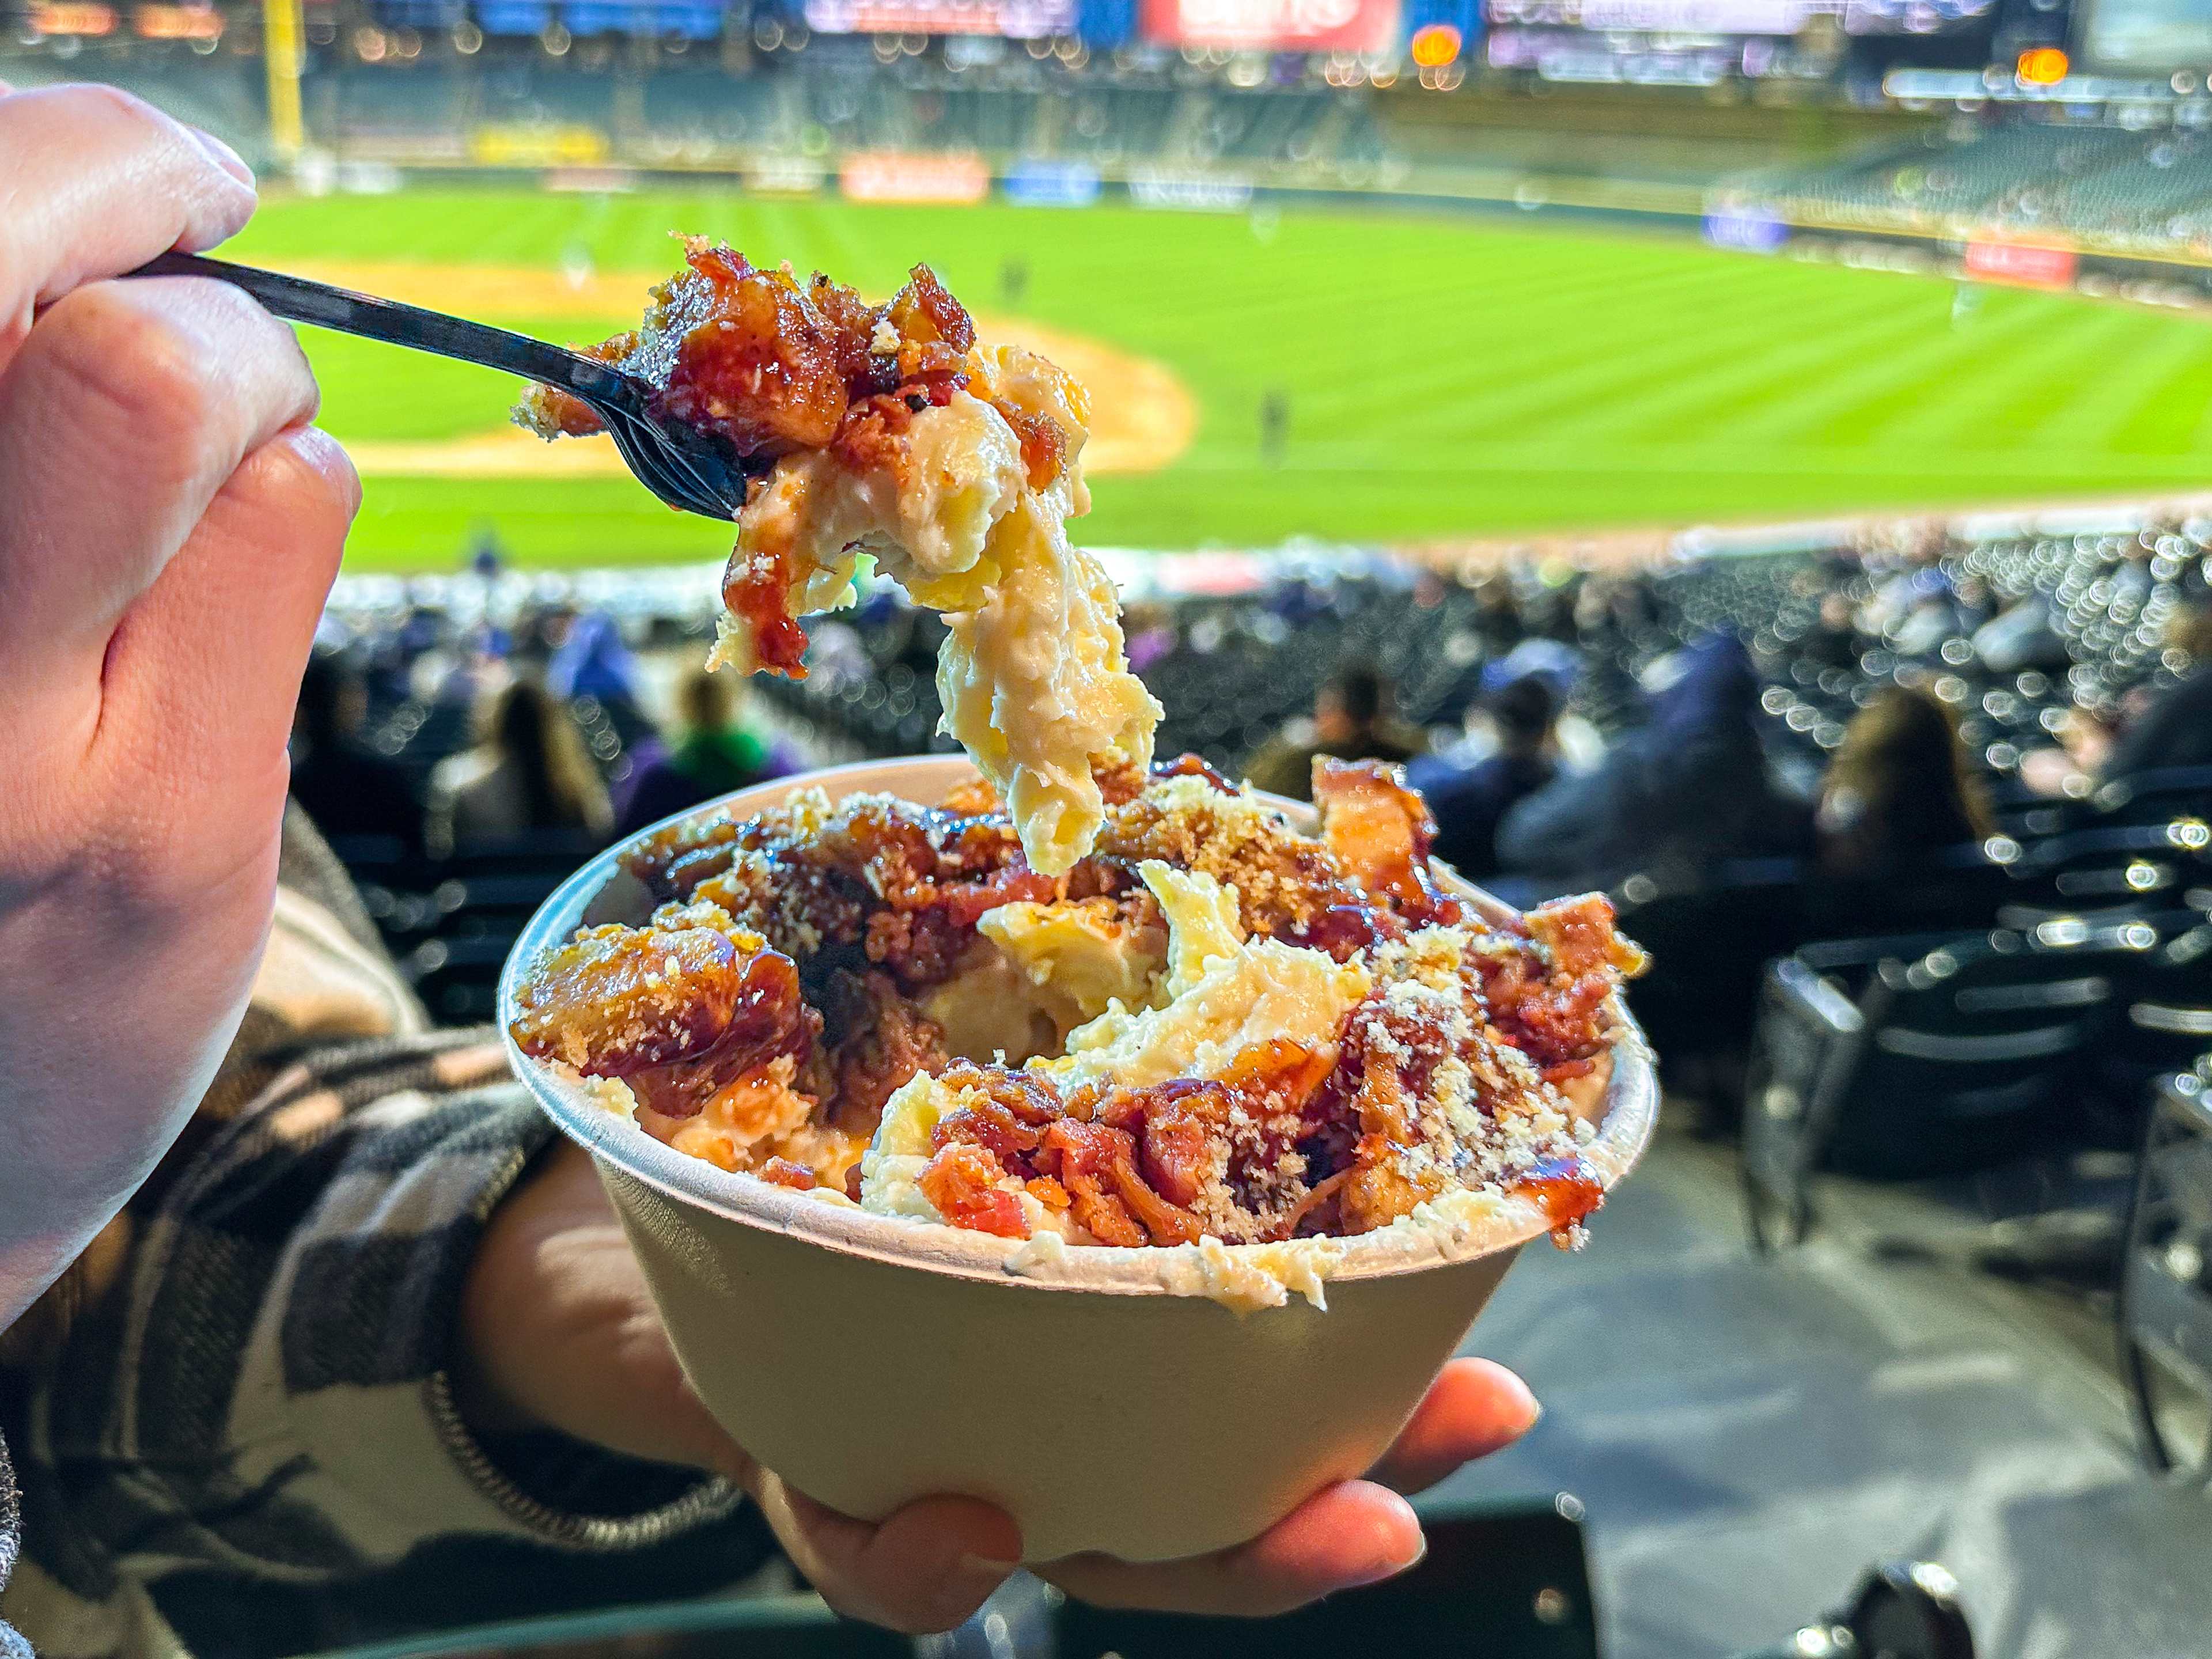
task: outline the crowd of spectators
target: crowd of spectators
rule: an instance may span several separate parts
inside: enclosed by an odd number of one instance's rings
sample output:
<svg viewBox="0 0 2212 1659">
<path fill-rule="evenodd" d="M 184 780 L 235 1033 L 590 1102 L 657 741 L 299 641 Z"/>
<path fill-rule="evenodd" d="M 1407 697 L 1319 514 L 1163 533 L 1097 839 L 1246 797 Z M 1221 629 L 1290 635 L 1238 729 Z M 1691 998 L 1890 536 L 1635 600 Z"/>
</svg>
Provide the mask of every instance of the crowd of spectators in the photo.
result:
<svg viewBox="0 0 2212 1659">
<path fill-rule="evenodd" d="M 329 641 L 311 661 L 302 685 L 294 732 L 294 797 L 337 846 L 449 857 L 460 850 L 543 840 L 588 848 L 699 802 L 799 769 L 801 753 L 750 714 L 743 682 L 708 673 L 690 645 L 641 659 L 627 646 L 611 614 L 553 606 L 525 613 L 507 626 L 465 626 L 428 607 L 410 607 L 380 628 L 325 624 Z"/>
<path fill-rule="evenodd" d="M 2057 236 L 2112 252 L 2169 253 L 2176 245 L 2199 250 L 2212 246 L 2212 137 L 2199 129 L 2160 126 L 2140 131 L 2042 111 L 1958 122 L 1844 158 L 1770 167 L 1728 180 L 1717 199 L 1730 210 L 1764 212 L 1792 221 L 1877 232 L 1957 234 L 1994 229 L 2021 237 Z"/>
<path fill-rule="evenodd" d="M 1905 526 L 1848 545 L 1732 554 L 1621 574 L 1523 565 L 1457 579 L 1373 560 L 1290 568 L 1237 594 L 1148 592 L 1130 606 L 1131 656 L 1167 708 L 1161 752 L 1194 749 L 1269 790 L 1302 798 L 1318 756 L 1402 763 L 1433 805 L 1443 856 L 1513 900 L 1601 887 L 1632 911 L 1656 894 L 1687 913 L 1639 919 L 1657 934 L 1710 922 L 1696 899 L 1754 880 L 1786 898 L 1793 920 L 1757 937 L 1761 949 L 1837 928 L 1903 933 L 1957 912 L 1961 882 L 2023 855 L 2032 829 L 2118 780 L 2212 764 L 2212 522 L 2154 520 L 2063 534 Z M 372 881 L 427 890 L 496 848 L 530 848 L 546 881 L 591 848 L 702 799 L 826 761 L 934 746 L 936 620 L 883 590 L 817 627 L 806 680 L 743 682 L 700 668 L 711 606 L 627 601 L 611 589 L 586 606 L 530 586 L 515 603 L 447 583 L 434 602 L 335 605 L 299 706 L 295 793 L 343 850 L 365 850 Z M 499 931 L 440 906 L 388 904 L 405 945 L 457 919 L 479 933 L 467 956 L 484 981 L 496 969 Z M 451 942 L 422 958 L 441 972 L 459 972 Z"/>
</svg>

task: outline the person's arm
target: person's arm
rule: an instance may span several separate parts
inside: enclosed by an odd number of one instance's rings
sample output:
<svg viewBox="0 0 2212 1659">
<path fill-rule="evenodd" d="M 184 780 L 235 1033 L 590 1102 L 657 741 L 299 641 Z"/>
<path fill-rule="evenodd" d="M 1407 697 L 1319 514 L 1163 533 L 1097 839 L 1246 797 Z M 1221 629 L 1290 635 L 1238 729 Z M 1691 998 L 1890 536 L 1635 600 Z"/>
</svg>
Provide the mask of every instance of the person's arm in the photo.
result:
<svg viewBox="0 0 2212 1659">
<path fill-rule="evenodd" d="M 1019 1536 L 1005 1514 L 970 1498 L 924 1498 L 875 1526 L 825 1510 L 759 1466 L 724 1435 L 688 1386 L 587 1157 L 555 1135 L 483 1032 L 388 1037 L 314 1051 L 199 1146 L 132 1234 L 128 1253 L 38 1372 L 21 1459 L 40 1500 L 21 1617 L 58 1625 L 179 1572 L 225 1574 L 242 1608 L 284 1585 L 345 1584 L 430 1552 L 462 1566 L 471 1540 L 628 1557 L 634 1587 L 673 1596 L 708 1589 L 653 1553 L 729 1517 L 749 1493 L 798 1567 L 841 1611 L 910 1631 L 949 1628 L 975 1609 L 1019 1559 Z M 1398 1571 L 1419 1556 L 1420 1528 L 1402 1497 L 1524 1431 L 1536 1414 L 1526 1388 L 1498 1367 L 1468 1359 L 1449 1366 L 1375 1480 L 1332 1486 L 1255 1543 L 1200 1560 L 1140 1567 L 1092 1558 L 1054 1564 L 1048 1574 L 1079 1596 L 1119 1605 L 1265 1613 Z M 726 1577 L 753 1563 L 721 1559 Z"/>
<path fill-rule="evenodd" d="M 34 1376 L 29 1431 L 16 1449 L 41 1522 L 30 1536 L 21 1619 L 38 1635 L 63 1597 L 97 1607 L 178 1571 L 222 1571 L 235 1582 L 242 1617 L 256 1586 L 345 1582 L 470 1538 L 525 1541 L 568 1552 L 637 1551 L 731 1514 L 744 1500 L 735 1486 L 696 1470 L 653 1469 L 556 1437 L 514 1442 L 464 1413 L 454 1383 L 462 1296 L 492 1217 L 546 1151 L 553 1128 L 508 1072 L 502 1048 L 477 1031 L 386 1037 L 314 1051 L 204 1142 L 133 1230 L 127 1259 Z M 610 1366 L 605 1386 L 647 1392 L 635 1376 Z M 555 1344 L 542 1359 L 575 1364 Z"/>
<path fill-rule="evenodd" d="M 2096 770 L 2100 781 L 2109 781 L 2170 766 L 2197 763 L 2200 757 L 2212 752 L 2212 744 L 2203 734 L 2212 727 L 2212 668 L 2201 667 L 2189 678 L 2169 689 L 2125 729 Z"/>
<path fill-rule="evenodd" d="M 62 88 L 11 94 L 0 87 L 0 661 L 12 703 L 0 751 L 0 1328 L 12 1322 L 105 1225 L 163 1152 L 203 1093 L 238 1022 L 271 912 L 293 700 L 359 492 L 345 456 L 313 426 L 317 390 L 292 333 L 229 286 L 193 280 L 108 280 L 172 248 L 206 249 L 240 229 L 255 204 L 250 173 L 215 141 L 109 88 Z"/>
<path fill-rule="evenodd" d="M 1546 786 L 1519 801 L 1503 816 L 1496 833 L 1497 858 L 1501 870 L 1540 877 L 1573 878 L 1595 872 L 1603 858 L 1613 819 L 1621 757 L 1616 755 L 1598 770 L 1586 773 L 1560 772 Z"/>
</svg>

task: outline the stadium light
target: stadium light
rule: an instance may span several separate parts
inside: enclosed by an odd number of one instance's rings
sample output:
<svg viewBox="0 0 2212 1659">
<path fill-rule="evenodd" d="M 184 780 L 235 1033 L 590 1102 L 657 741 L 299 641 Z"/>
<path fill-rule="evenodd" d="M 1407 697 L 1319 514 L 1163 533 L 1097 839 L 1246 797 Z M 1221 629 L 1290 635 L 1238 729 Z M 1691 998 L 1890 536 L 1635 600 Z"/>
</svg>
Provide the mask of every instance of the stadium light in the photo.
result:
<svg viewBox="0 0 2212 1659">
<path fill-rule="evenodd" d="M 2041 46 L 2021 52 L 2016 64 L 2016 76 L 2021 83 L 2028 86 L 2052 86 L 2065 79 L 2069 65 L 2068 56 L 2063 50 L 2055 46 Z"/>
<path fill-rule="evenodd" d="M 1410 39 L 1410 57 L 1416 66 L 1424 69 L 1437 69 L 1451 63 L 1460 56 L 1463 42 L 1461 29 L 1449 23 L 1431 23 L 1417 29 Z"/>
</svg>

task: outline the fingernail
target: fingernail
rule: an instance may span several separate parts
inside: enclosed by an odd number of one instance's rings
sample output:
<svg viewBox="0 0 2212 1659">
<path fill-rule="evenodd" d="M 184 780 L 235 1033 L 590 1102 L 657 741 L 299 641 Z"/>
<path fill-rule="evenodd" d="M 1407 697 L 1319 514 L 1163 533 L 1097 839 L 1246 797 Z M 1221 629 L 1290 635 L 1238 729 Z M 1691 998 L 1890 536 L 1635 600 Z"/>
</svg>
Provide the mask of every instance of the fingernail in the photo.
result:
<svg viewBox="0 0 2212 1659">
<path fill-rule="evenodd" d="M 1516 1377 L 1515 1381 L 1518 1385 L 1525 1402 L 1525 1419 L 1522 1432 L 1532 1430 L 1544 1415 L 1545 1407 L 1524 1380 Z"/>
<path fill-rule="evenodd" d="M 963 1553 L 955 1566 L 952 1576 L 956 1581 L 964 1585 L 987 1583 L 994 1588 L 1019 1568 L 1019 1563 Z"/>
<path fill-rule="evenodd" d="M 1410 1571 L 1419 1565 L 1429 1552 L 1428 1540 L 1423 1536 L 1414 1554 L 1403 1562 L 1393 1564 L 1378 1564 L 1346 1584 L 1346 1588 L 1357 1589 L 1382 1582 Z"/>
<path fill-rule="evenodd" d="M 236 151 L 222 140 L 202 129 L 190 128 L 193 137 L 213 161 L 240 184 L 251 188 L 256 184 L 255 174 Z"/>
</svg>

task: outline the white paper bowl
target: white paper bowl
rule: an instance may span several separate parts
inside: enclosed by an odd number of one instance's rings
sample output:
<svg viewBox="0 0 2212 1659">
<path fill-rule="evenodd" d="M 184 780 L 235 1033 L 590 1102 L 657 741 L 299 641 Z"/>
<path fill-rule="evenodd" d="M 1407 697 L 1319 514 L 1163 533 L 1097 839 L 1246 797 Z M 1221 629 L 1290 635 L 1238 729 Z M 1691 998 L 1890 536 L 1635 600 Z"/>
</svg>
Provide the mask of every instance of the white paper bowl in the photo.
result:
<svg viewBox="0 0 2212 1659">
<path fill-rule="evenodd" d="M 1048 1267 L 1009 1272 L 1012 1241 L 837 1206 L 673 1151 L 524 1055 L 507 1040 L 514 1069 L 562 1131 L 592 1152 L 689 1376 L 719 1421 L 753 1456 L 821 1503 L 872 1520 L 927 1493 L 967 1493 L 1003 1506 L 1020 1525 L 1028 1561 L 1094 1550 L 1138 1561 L 1208 1552 L 1252 1538 L 1327 1483 L 1360 1474 L 1389 1444 L 1525 1243 L 1548 1231 L 1538 1206 L 1518 1200 L 1459 1234 L 1387 1232 L 1347 1240 L 1322 1311 L 1301 1299 L 1248 1314 L 1163 1286 L 1155 1250 L 1075 1247 Z M 513 1023 L 516 981 L 541 951 L 587 922 L 643 921 L 650 901 L 615 848 L 591 861 L 550 897 L 520 938 L 499 989 L 501 1026 Z M 757 812 L 811 785 L 842 795 L 880 791 L 930 805 L 973 770 L 958 757 L 926 757 L 836 768 L 744 791 L 682 816 Z M 1657 1114 L 1656 1078 L 1625 1013 L 1595 1139 L 1584 1158 L 1609 1187 L 1641 1156 Z M 1292 822 L 1311 826 L 1311 808 L 1284 801 Z"/>
</svg>

